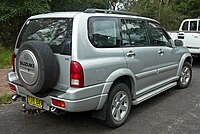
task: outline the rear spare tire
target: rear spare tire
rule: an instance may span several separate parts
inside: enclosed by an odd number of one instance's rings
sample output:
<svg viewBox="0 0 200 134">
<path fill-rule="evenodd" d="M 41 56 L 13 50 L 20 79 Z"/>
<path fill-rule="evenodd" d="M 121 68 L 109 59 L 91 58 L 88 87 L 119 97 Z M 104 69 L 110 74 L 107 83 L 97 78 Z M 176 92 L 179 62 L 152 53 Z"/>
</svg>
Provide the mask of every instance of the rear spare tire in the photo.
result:
<svg viewBox="0 0 200 134">
<path fill-rule="evenodd" d="M 16 68 L 18 76 L 25 89 L 34 94 L 47 91 L 52 87 L 54 86 L 57 80 L 58 70 L 58 64 L 51 48 L 46 44 L 40 41 L 25 41 L 21 46 L 17 54 L 16 61 Z"/>
</svg>

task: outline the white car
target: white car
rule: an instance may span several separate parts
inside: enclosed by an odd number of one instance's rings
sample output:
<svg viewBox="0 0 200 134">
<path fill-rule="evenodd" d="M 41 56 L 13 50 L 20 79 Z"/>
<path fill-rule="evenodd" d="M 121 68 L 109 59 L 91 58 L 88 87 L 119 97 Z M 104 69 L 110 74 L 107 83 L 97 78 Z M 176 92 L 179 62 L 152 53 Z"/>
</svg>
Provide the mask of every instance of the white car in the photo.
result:
<svg viewBox="0 0 200 134">
<path fill-rule="evenodd" d="M 179 31 L 172 32 L 168 32 L 171 37 L 173 40 L 178 39 L 183 41 L 183 45 L 187 47 L 192 55 L 193 55 L 199 56 L 200 54 L 200 19 L 198 18 L 196 19 L 187 19 L 183 20 L 183 21 L 180 26 Z"/>
</svg>

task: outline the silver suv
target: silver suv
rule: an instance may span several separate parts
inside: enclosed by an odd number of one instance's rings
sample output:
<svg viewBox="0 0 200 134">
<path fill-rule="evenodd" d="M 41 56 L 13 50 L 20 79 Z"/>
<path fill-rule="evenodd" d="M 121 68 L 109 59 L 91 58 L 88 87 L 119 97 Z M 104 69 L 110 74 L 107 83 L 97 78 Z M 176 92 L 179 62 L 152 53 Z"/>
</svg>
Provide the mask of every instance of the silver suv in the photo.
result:
<svg viewBox="0 0 200 134">
<path fill-rule="evenodd" d="M 13 67 L 13 71 L 8 74 L 8 79 L 10 87 L 15 93 L 14 98 L 21 97 L 23 101 L 38 108 L 53 112 L 62 111 L 75 112 L 92 111 L 92 116 L 102 120 L 111 127 L 119 127 L 126 121 L 131 109 L 131 105 L 136 105 L 162 92 L 175 86 L 179 88 L 187 88 L 192 78 L 192 72 L 191 68 L 192 62 L 192 57 L 187 48 L 183 47 L 182 42 L 177 39 L 174 43 L 170 37 L 160 24 L 156 20 L 136 15 L 130 13 L 96 9 L 88 9 L 84 12 L 64 12 L 50 13 L 33 16 L 28 19 L 23 26 L 17 39 L 15 49 L 12 57 Z"/>
</svg>

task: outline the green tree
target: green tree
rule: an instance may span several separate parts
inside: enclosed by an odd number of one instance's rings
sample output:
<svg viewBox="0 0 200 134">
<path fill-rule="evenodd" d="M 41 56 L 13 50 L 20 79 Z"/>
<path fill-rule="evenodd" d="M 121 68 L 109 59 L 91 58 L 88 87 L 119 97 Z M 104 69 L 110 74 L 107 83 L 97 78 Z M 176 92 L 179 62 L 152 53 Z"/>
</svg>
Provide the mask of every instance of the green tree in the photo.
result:
<svg viewBox="0 0 200 134">
<path fill-rule="evenodd" d="M 140 13 L 141 15 L 156 19 L 157 20 L 168 30 L 177 30 L 180 24 L 180 23 L 183 19 L 183 15 L 174 11 L 173 9 L 174 1 L 164 0 L 137 0 L 139 1 L 133 0 L 128 8 L 130 10 L 128 11 Z"/>
<path fill-rule="evenodd" d="M 199 11 L 200 7 L 200 1 L 198 0 L 191 0 L 189 4 L 189 15 L 192 17 L 200 17 L 200 9 Z"/>
<path fill-rule="evenodd" d="M 175 11 L 180 13 L 186 16 L 188 17 L 186 18 L 190 18 L 199 17 L 200 15 L 200 9 L 199 11 L 200 7 L 200 1 L 198 0 L 179 0 L 176 2 L 176 6 L 175 4 L 174 9 Z"/>
<path fill-rule="evenodd" d="M 0 37 L 0 45 L 8 47 L 13 46 L 16 39 L 18 33 L 25 20 L 30 16 L 34 14 L 37 14 L 45 12 L 50 11 L 49 2 L 51 1 L 47 0 L 5 0 L 0 0 L 0 15 L 1 13 L 0 20 L 0 30 L 1 28 Z"/>
</svg>

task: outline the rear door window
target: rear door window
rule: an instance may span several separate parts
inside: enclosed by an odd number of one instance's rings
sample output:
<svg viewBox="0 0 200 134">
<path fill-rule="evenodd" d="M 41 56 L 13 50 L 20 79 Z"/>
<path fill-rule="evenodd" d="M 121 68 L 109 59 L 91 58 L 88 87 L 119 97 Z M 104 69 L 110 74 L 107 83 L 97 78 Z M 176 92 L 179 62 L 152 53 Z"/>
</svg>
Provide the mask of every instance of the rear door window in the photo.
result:
<svg viewBox="0 0 200 134">
<path fill-rule="evenodd" d="M 23 42 L 31 40 L 41 41 L 45 43 L 51 47 L 54 53 L 67 54 L 71 54 L 71 50 L 72 32 L 72 27 L 73 19 L 67 18 L 47 18 L 43 19 L 40 19 L 28 20 L 25 25 L 20 35 L 17 47 L 19 47 Z"/>
<path fill-rule="evenodd" d="M 148 36 L 147 29 L 145 22 L 146 21 L 138 20 L 124 19 L 126 20 L 121 20 L 121 25 L 122 41 L 122 46 L 129 47 L 138 47 L 149 46 L 149 40 Z"/>
</svg>

